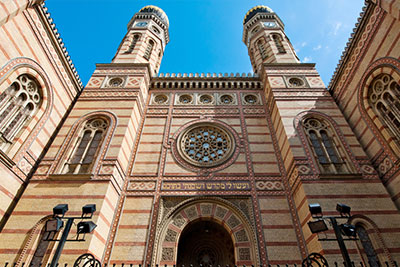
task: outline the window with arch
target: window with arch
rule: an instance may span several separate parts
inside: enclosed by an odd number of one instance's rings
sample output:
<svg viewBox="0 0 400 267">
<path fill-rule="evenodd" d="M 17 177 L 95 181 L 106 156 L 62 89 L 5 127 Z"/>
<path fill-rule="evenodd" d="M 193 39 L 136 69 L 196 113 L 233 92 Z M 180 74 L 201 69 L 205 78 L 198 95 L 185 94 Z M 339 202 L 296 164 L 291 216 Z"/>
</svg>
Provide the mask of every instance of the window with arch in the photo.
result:
<svg viewBox="0 0 400 267">
<path fill-rule="evenodd" d="M 95 118 L 87 121 L 82 129 L 75 145 L 71 152 L 72 152 L 63 167 L 62 173 L 67 174 L 84 174 L 89 173 L 103 141 L 107 130 L 109 125 L 108 121 L 102 118 Z"/>
<path fill-rule="evenodd" d="M 302 124 L 307 136 L 310 145 L 312 149 L 320 167 L 322 173 L 345 173 L 350 171 L 350 167 L 348 165 L 349 160 L 347 160 L 347 156 L 344 152 L 340 141 L 332 130 L 330 124 L 320 118 L 310 117 L 303 120 Z"/>
<path fill-rule="evenodd" d="M 144 58 L 148 60 L 150 59 L 153 49 L 155 44 L 153 40 L 149 40 L 149 41 L 144 54 Z"/>
<path fill-rule="evenodd" d="M 372 82 L 369 88 L 368 93 L 368 100 L 373 109 L 375 113 L 384 125 L 388 127 L 391 132 L 392 136 L 394 136 L 399 143 L 400 141 L 400 86 L 389 74 L 383 74 L 376 77 Z"/>
<path fill-rule="evenodd" d="M 134 34 L 131 42 L 128 49 L 125 53 L 127 54 L 131 53 L 134 49 L 141 36 L 140 34 Z"/>
<path fill-rule="evenodd" d="M 276 49 L 277 47 L 279 53 L 286 53 L 285 49 L 283 45 L 281 36 L 278 34 L 273 34 L 272 37 L 276 46 Z"/>
<path fill-rule="evenodd" d="M 52 247 L 51 245 L 51 241 L 48 241 L 55 238 L 58 232 L 46 232 L 45 229 L 46 227 L 44 226 L 40 234 L 39 241 L 31 261 L 30 266 L 38 266 L 45 265 L 46 262 L 50 256 Z"/>
<path fill-rule="evenodd" d="M 26 74 L 24 74 L 17 77 L 17 78 L 0 96 L 0 148 L 2 149 L 6 148 L 11 144 L 13 139 L 18 133 L 25 123 L 31 119 L 39 109 L 42 102 L 42 93 L 38 82 L 32 77 Z"/>
<path fill-rule="evenodd" d="M 257 46 L 260 54 L 263 60 L 264 59 L 268 57 L 268 56 L 263 42 L 261 39 L 257 41 Z"/>
<path fill-rule="evenodd" d="M 357 224 L 356 226 L 356 230 L 359 240 L 360 243 L 362 247 L 363 251 L 362 255 L 365 256 L 369 266 L 374 267 L 378 267 L 379 265 L 380 267 L 378 258 L 374 248 L 367 231 L 361 224 Z"/>
</svg>

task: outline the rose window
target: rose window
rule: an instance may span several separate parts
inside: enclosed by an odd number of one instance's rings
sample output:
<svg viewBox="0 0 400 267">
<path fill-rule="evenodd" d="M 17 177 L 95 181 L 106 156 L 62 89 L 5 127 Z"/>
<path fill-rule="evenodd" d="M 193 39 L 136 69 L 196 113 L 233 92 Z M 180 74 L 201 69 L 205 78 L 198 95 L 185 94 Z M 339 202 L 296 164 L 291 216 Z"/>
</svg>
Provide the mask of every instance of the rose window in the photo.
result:
<svg viewBox="0 0 400 267">
<path fill-rule="evenodd" d="M 181 156 L 183 158 L 192 165 L 203 167 L 210 167 L 222 164 L 233 154 L 234 141 L 232 135 L 227 131 L 221 127 L 214 125 L 206 124 L 196 124 L 185 131 L 180 137 L 178 141 L 178 149 Z"/>
<path fill-rule="evenodd" d="M 224 104 L 229 104 L 233 103 L 233 99 L 231 95 L 222 95 L 220 98 L 221 102 Z"/>
</svg>

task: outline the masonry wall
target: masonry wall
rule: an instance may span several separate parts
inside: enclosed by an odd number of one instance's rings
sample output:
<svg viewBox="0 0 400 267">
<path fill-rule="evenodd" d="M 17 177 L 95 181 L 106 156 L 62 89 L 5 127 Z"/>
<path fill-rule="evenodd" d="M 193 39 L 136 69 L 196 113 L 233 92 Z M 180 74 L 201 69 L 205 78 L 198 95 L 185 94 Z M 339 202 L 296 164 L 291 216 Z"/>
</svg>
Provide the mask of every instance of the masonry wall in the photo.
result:
<svg viewBox="0 0 400 267">
<path fill-rule="evenodd" d="M 353 46 L 346 49 L 346 53 L 342 60 L 342 65 L 337 70 L 330 85 L 330 89 L 335 100 L 363 148 L 370 159 L 372 164 L 379 173 L 380 178 L 394 201 L 399 208 L 400 190 L 400 182 L 398 164 L 400 152 L 398 143 L 393 135 L 372 110 L 368 100 L 367 91 L 373 79 L 383 73 L 391 75 L 399 85 L 400 80 L 399 69 L 399 30 L 398 9 L 396 1 L 382 1 L 383 9 L 371 3 L 362 15 L 363 23 L 356 28 L 354 37 L 352 41 Z"/>
<path fill-rule="evenodd" d="M 29 74 L 37 80 L 42 89 L 43 97 L 41 107 L 34 117 L 27 122 L 15 137 L 5 151 L 1 151 L 0 174 L 2 178 L 0 182 L 0 226 L 2 228 L 12 209 L 12 204 L 16 199 L 19 191 L 23 190 L 29 173 L 41 155 L 56 128 L 81 88 L 78 79 L 61 49 L 60 42 L 51 29 L 47 14 L 41 6 L 35 5 L 28 5 L 28 1 L 4 1 L 0 7 L 0 94 L 20 75 Z"/>
</svg>

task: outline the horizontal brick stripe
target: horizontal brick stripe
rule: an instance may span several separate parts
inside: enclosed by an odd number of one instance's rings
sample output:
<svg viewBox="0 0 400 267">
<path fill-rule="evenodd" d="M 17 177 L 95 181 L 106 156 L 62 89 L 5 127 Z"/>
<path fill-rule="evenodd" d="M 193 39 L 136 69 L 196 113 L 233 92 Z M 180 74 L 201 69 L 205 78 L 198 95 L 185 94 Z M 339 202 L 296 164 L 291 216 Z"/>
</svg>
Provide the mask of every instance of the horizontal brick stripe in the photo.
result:
<svg viewBox="0 0 400 267">
<path fill-rule="evenodd" d="M 262 215 L 263 213 L 266 214 L 285 214 L 291 212 L 288 210 L 261 210 Z"/>
<path fill-rule="evenodd" d="M 125 213 L 132 213 L 136 214 L 139 213 L 146 214 L 151 212 L 151 210 L 146 210 L 130 209 L 126 209 L 122 212 Z"/>
<path fill-rule="evenodd" d="M 147 225 L 119 225 L 119 229 L 148 229 L 149 226 Z"/>
<path fill-rule="evenodd" d="M 265 229 L 292 229 L 295 227 L 292 225 L 263 225 L 262 228 Z"/>
<path fill-rule="evenodd" d="M 266 245 L 269 246 L 296 246 L 297 248 L 298 244 L 297 242 L 290 242 L 279 241 L 275 242 L 266 242 Z"/>
<path fill-rule="evenodd" d="M 13 194 L 5 188 L 4 187 L 0 185 L 0 191 L 2 192 L 8 197 L 12 199 L 14 199 L 15 195 Z"/>
<path fill-rule="evenodd" d="M 115 242 L 115 246 L 145 246 L 146 244 L 146 242 Z"/>
<path fill-rule="evenodd" d="M 103 199 L 106 197 L 103 195 L 24 195 L 23 198 L 32 199 Z"/>
<path fill-rule="evenodd" d="M 302 262 L 302 260 L 282 260 L 284 261 L 276 260 L 270 260 L 267 262 L 271 265 L 278 265 L 295 264 L 301 264 Z"/>
<path fill-rule="evenodd" d="M 360 194 L 348 194 L 346 195 L 308 195 L 308 198 L 313 199 L 322 199 L 341 198 L 370 198 L 368 199 L 377 198 L 389 198 L 389 195 L 387 194 L 370 194 L 366 195 Z"/>
</svg>

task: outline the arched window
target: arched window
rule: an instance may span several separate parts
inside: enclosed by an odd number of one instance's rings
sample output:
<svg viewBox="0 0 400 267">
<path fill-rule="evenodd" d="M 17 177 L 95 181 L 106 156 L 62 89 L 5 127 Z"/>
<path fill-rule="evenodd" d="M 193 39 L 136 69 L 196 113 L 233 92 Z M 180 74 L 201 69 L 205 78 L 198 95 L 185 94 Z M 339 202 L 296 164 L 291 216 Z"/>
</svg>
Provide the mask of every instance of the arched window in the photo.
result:
<svg viewBox="0 0 400 267">
<path fill-rule="evenodd" d="M 266 50 L 263 43 L 261 39 L 257 41 L 257 43 L 258 49 L 263 60 L 264 59 L 268 57 L 267 54 Z"/>
<path fill-rule="evenodd" d="M 153 49 L 155 44 L 153 40 L 149 40 L 149 41 L 144 54 L 144 58 L 148 60 L 150 59 Z"/>
<path fill-rule="evenodd" d="M 389 128 L 393 136 L 400 142 L 400 86 L 392 77 L 387 74 L 382 74 L 374 79 L 371 84 L 369 88 L 368 95 L 368 99 L 371 106 L 375 113 L 382 122 L 385 125 Z"/>
<path fill-rule="evenodd" d="M 363 251 L 362 255 L 366 256 L 368 262 L 367 266 L 368 265 L 372 267 L 376 267 L 380 266 L 378 260 L 378 258 L 371 241 L 369 235 L 367 231 L 362 225 L 358 224 L 356 226 L 356 231 L 360 242 L 363 249 Z"/>
<path fill-rule="evenodd" d="M 12 141 L 22 127 L 38 110 L 42 102 L 42 93 L 37 81 L 29 75 L 24 74 L 17 77 L 17 78 L 0 96 L 0 147 L 3 149 L 13 142 Z"/>
<path fill-rule="evenodd" d="M 41 232 L 39 241 L 31 261 L 30 266 L 34 267 L 37 266 L 45 265 L 46 263 L 46 258 L 50 257 L 51 251 L 51 242 L 50 240 L 54 239 L 57 234 L 57 232 L 46 232 L 45 229 L 47 227 L 43 227 L 42 231 Z"/>
<path fill-rule="evenodd" d="M 64 165 L 63 169 L 63 173 L 74 174 L 82 174 L 89 173 L 94 162 L 94 160 L 98 151 L 101 146 L 103 140 L 107 129 L 109 125 L 107 121 L 101 118 L 96 118 L 90 120 L 86 122 L 68 160 Z"/>
<path fill-rule="evenodd" d="M 286 53 L 286 52 L 283 45 L 281 38 L 281 36 L 277 34 L 273 34 L 272 36 L 279 53 Z"/>
<path fill-rule="evenodd" d="M 124 53 L 128 54 L 131 53 L 134 49 L 136 45 L 139 40 L 141 35 L 139 34 L 134 34 L 130 45 L 129 46 L 128 50 Z"/>
<path fill-rule="evenodd" d="M 312 117 L 310 118 L 306 118 L 303 122 L 303 126 L 308 138 L 310 145 L 321 168 L 321 172 L 326 173 L 344 173 L 350 171 L 346 163 L 346 156 L 341 147 L 340 141 L 336 138 L 331 129 L 328 123 L 323 120 L 316 118 Z"/>
</svg>

